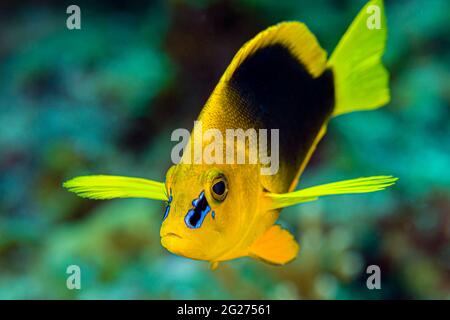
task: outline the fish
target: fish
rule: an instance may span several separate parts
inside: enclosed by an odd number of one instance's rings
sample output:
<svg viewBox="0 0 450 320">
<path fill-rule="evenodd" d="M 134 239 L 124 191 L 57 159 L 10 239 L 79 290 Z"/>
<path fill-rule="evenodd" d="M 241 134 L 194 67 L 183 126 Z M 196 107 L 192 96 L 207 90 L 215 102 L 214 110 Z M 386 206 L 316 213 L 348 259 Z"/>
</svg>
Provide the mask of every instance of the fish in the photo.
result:
<svg viewBox="0 0 450 320">
<path fill-rule="evenodd" d="M 325 134 L 329 121 L 337 116 L 357 111 L 375 110 L 390 102 L 389 74 L 381 60 L 386 47 L 387 27 L 382 0 L 371 0 L 363 7 L 342 37 L 329 59 L 317 39 L 304 23 L 296 21 L 285 21 L 272 26 L 259 33 L 239 49 L 206 102 L 197 119 L 203 126 L 197 131 L 195 124 L 187 147 L 192 149 L 196 136 L 212 128 L 222 133 L 229 129 L 279 129 L 279 169 L 273 174 L 262 174 L 260 169 L 266 165 L 260 161 L 253 163 L 197 163 L 189 152 L 183 153 L 181 161 L 170 167 L 163 182 L 140 178 L 104 175 L 79 176 L 64 182 L 62 186 L 82 197 L 101 200 L 119 198 L 143 198 L 166 201 L 160 232 L 162 246 L 172 253 L 187 258 L 209 262 L 213 271 L 222 262 L 247 256 L 274 265 L 285 265 L 297 257 L 300 247 L 294 236 L 277 222 L 283 208 L 318 200 L 324 196 L 365 193 L 380 191 L 395 184 L 398 178 L 391 175 L 378 175 L 328 183 L 296 190 L 299 180 L 319 142 Z M 379 28 L 369 28 L 367 24 L 369 6 L 377 6 L 381 15 Z"/>
</svg>

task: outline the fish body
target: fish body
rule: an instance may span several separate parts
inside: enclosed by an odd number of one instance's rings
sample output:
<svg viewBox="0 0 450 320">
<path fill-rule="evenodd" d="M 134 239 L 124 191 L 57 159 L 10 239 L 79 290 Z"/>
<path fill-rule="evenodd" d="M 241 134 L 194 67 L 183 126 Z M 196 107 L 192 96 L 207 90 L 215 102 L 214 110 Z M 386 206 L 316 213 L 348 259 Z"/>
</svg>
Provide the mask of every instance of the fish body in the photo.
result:
<svg viewBox="0 0 450 320">
<path fill-rule="evenodd" d="M 329 59 L 313 34 L 301 22 L 283 22 L 264 30 L 243 46 L 235 56 L 200 113 L 187 145 L 189 152 L 184 153 L 181 162 L 171 167 L 167 173 L 165 183 L 121 177 L 95 176 L 79 177 L 65 183 L 66 187 L 82 196 L 99 199 L 119 197 L 143 197 L 168 201 L 160 231 L 162 245 L 172 253 L 193 259 L 209 261 L 214 269 L 222 261 L 248 256 L 281 266 L 297 257 L 299 246 L 291 234 L 276 224 L 281 210 L 287 206 L 315 200 L 324 195 L 371 192 L 381 190 L 393 184 L 396 179 L 390 176 L 378 176 L 337 182 L 295 191 L 299 178 L 321 138 L 325 134 L 328 122 L 335 116 L 349 112 L 374 109 L 382 106 L 389 102 L 388 75 L 380 60 L 384 50 L 387 29 L 383 15 L 380 29 L 369 30 L 366 23 L 368 6 L 377 5 L 383 13 L 382 0 L 372 0 L 362 9 Z M 212 129 L 224 136 L 228 129 L 253 130 L 279 130 L 278 150 L 279 168 L 274 174 L 261 174 L 265 164 L 260 161 L 253 163 L 204 163 L 198 160 L 193 152 L 196 141 Z M 211 137 L 200 141 L 202 150 L 209 147 Z M 250 143 L 245 145 L 246 156 L 251 152 Z M 225 154 L 229 151 L 224 144 L 221 154 Z M 237 152 L 236 144 L 231 151 Z"/>
</svg>

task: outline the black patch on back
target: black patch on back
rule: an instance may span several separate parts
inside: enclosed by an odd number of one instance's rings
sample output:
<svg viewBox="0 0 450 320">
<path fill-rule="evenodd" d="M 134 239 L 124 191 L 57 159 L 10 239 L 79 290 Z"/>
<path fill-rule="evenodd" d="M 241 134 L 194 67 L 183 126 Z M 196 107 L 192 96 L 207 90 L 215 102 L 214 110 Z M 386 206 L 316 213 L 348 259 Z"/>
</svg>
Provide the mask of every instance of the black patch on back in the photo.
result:
<svg viewBox="0 0 450 320">
<path fill-rule="evenodd" d="M 331 70 L 327 70 L 315 80 L 300 61 L 292 55 L 288 48 L 279 43 L 258 50 L 243 61 L 232 76 L 228 83 L 228 87 L 233 93 L 237 93 L 244 102 L 244 106 L 238 106 L 245 109 L 246 117 L 250 117 L 256 128 L 280 129 L 280 173 L 287 176 L 291 176 L 291 180 L 286 176 L 288 186 L 293 179 L 322 126 L 329 118 L 333 110 L 334 104 L 334 95 L 333 76 Z M 288 190 L 277 190 L 277 192 L 283 192 Z"/>
</svg>

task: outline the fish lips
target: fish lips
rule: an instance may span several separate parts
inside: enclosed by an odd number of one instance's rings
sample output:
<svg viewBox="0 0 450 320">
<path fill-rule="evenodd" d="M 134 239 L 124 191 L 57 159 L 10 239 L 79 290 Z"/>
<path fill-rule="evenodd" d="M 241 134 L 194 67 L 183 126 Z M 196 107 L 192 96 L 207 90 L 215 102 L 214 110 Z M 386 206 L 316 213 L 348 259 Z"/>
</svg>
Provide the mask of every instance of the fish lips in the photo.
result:
<svg viewBox="0 0 450 320">
<path fill-rule="evenodd" d="M 175 238 L 182 239 L 183 237 L 177 234 L 172 232 L 169 232 L 164 234 L 160 237 L 163 238 Z"/>
<path fill-rule="evenodd" d="M 171 232 L 168 232 L 161 235 L 161 245 L 169 251 L 175 254 L 179 254 L 181 253 L 176 249 L 180 247 L 180 243 L 183 239 L 183 237 L 175 233 Z"/>
</svg>

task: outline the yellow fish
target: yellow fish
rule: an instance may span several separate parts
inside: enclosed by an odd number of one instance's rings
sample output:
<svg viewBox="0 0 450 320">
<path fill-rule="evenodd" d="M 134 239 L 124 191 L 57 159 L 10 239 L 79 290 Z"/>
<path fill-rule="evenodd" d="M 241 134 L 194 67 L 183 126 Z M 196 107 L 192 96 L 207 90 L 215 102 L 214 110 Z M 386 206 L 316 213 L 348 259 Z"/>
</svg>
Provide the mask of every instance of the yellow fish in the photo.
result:
<svg viewBox="0 0 450 320">
<path fill-rule="evenodd" d="M 275 224 L 283 207 L 316 200 L 321 196 L 380 191 L 393 184 L 397 179 L 391 176 L 374 176 L 331 183 L 294 191 L 300 176 L 318 143 L 325 133 L 328 121 L 335 116 L 355 111 L 375 109 L 389 103 L 388 74 L 381 61 L 385 46 L 387 30 L 382 0 L 374 0 L 367 3 L 352 23 L 329 59 L 313 34 L 301 22 L 282 22 L 261 32 L 243 46 L 234 57 L 201 112 L 198 119 L 202 124 L 200 131 L 195 129 L 187 145 L 192 148 L 195 138 L 209 129 L 215 129 L 222 133 L 227 129 L 279 129 L 279 170 L 271 175 L 261 174 L 262 163 L 250 164 L 197 164 L 188 152 L 183 154 L 182 161 L 168 169 L 165 183 L 137 178 L 113 176 L 87 176 L 77 177 L 64 183 L 65 187 L 83 197 L 94 199 L 133 198 L 145 198 L 168 201 L 160 233 L 162 245 L 172 253 L 193 259 L 209 261 L 213 270 L 222 261 L 248 256 L 281 266 L 294 259 L 299 252 L 299 245 L 288 231 Z M 374 28 L 369 27 L 368 20 L 374 5 L 378 8 L 380 25 Z M 203 148 L 209 141 L 203 141 Z"/>
</svg>

